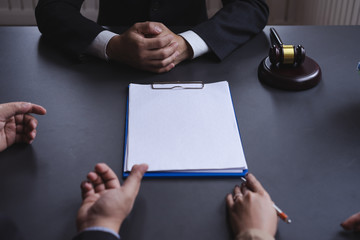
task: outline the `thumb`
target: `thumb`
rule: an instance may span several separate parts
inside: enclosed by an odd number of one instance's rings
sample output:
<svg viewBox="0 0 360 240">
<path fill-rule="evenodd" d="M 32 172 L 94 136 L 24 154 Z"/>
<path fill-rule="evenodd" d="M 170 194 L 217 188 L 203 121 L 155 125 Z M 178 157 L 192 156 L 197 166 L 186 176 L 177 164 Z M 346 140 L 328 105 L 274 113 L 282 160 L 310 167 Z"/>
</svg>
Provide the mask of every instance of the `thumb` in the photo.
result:
<svg viewBox="0 0 360 240">
<path fill-rule="evenodd" d="M 0 104 L 0 120 L 5 120 L 14 116 L 17 114 L 24 114 L 30 111 L 31 109 L 31 105 L 33 104 L 26 102 L 12 102 L 10 103 Z"/>
<path fill-rule="evenodd" d="M 129 176 L 126 180 L 123 185 L 124 192 L 130 196 L 136 197 L 138 193 L 140 186 L 141 180 L 144 174 L 147 170 L 149 165 L 143 164 L 139 165 L 134 165 Z"/>
<path fill-rule="evenodd" d="M 341 224 L 341 225 L 344 229 L 349 230 L 359 231 L 360 229 L 360 213 L 358 213 L 351 216 L 346 220 L 342 223 Z"/>
<path fill-rule="evenodd" d="M 138 25 L 136 27 L 138 32 L 140 32 L 144 35 L 157 35 L 161 33 L 162 31 L 162 29 L 158 23 L 154 22 L 145 22 L 143 23 L 138 23 Z"/>
</svg>

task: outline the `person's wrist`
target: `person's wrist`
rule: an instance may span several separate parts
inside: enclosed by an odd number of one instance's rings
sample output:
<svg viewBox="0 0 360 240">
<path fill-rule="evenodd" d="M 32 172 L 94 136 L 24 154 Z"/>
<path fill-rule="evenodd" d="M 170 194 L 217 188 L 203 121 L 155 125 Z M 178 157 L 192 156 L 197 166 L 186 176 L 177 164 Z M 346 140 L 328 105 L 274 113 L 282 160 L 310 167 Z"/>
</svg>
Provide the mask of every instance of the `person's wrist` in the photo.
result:
<svg viewBox="0 0 360 240">
<path fill-rule="evenodd" d="M 188 42 L 181 36 L 177 35 L 177 42 L 179 43 L 178 50 L 179 54 L 177 57 L 178 62 L 181 62 L 188 59 L 191 59 L 193 55 L 193 51 L 192 48 Z"/>
<path fill-rule="evenodd" d="M 275 234 L 269 234 L 269 232 L 262 230 L 264 229 L 253 228 L 249 228 L 245 230 L 236 235 L 235 236 L 235 240 L 248 239 L 256 239 L 271 240 L 275 240 L 274 237 Z"/>
<path fill-rule="evenodd" d="M 113 37 L 112 37 L 109 41 L 106 48 L 106 53 L 109 59 L 112 60 L 116 60 L 116 59 L 115 55 L 118 50 L 120 41 L 121 41 L 121 35 L 117 35 Z"/>
</svg>

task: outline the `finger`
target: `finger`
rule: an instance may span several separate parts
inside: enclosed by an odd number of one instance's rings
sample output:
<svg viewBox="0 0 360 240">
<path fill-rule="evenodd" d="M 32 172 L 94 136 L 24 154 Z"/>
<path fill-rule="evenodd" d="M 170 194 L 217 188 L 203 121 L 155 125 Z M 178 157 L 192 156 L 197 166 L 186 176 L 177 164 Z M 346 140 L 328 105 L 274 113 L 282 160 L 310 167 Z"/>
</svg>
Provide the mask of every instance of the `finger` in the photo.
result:
<svg viewBox="0 0 360 240">
<path fill-rule="evenodd" d="M 32 113 L 40 115 L 45 115 L 47 111 L 46 110 L 45 108 L 39 105 L 35 104 L 30 104 L 32 105 L 31 110 L 27 113 Z"/>
<path fill-rule="evenodd" d="M 37 126 L 38 124 L 38 120 L 34 117 L 30 115 L 26 114 L 24 116 L 23 122 L 25 126 L 23 127 L 25 127 L 25 131 L 30 131 L 34 130 Z"/>
<path fill-rule="evenodd" d="M 127 196 L 131 196 L 135 197 L 138 193 L 140 186 L 141 181 L 144 174 L 147 170 L 148 169 L 148 165 L 146 164 L 142 164 L 140 165 L 134 165 L 129 176 L 125 181 L 123 185 L 124 192 L 125 192 L 129 195 Z"/>
<path fill-rule="evenodd" d="M 24 142 L 30 144 L 34 141 L 34 140 L 36 136 L 37 132 L 34 128 L 34 130 L 30 132 L 23 133 L 24 137 Z"/>
<path fill-rule="evenodd" d="M 84 199 L 88 196 L 92 194 L 95 194 L 95 191 L 92 184 L 87 181 L 83 181 L 80 186 L 81 188 L 82 199 Z"/>
<path fill-rule="evenodd" d="M 144 69 L 150 71 L 160 73 L 169 71 L 176 66 L 174 62 L 179 53 L 177 52 L 179 51 L 175 51 L 173 54 L 165 59 L 161 60 L 148 60 L 145 64 Z M 151 55 L 148 56 L 151 57 Z M 152 55 L 153 57 L 155 56 L 153 55 Z"/>
<path fill-rule="evenodd" d="M 161 68 L 155 67 L 151 67 L 147 66 L 142 68 L 144 70 L 156 73 L 163 73 L 168 72 L 175 67 L 175 64 L 174 63 L 170 63 L 170 64 L 166 66 Z"/>
<path fill-rule="evenodd" d="M 237 184 L 234 189 L 234 194 L 233 199 L 235 203 L 237 200 L 242 198 L 243 196 L 243 195 L 239 186 Z"/>
<path fill-rule="evenodd" d="M 107 164 L 103 163 L 98 163 L 97 165 L 96 163 L 95 169 L 96 173 L 100 176 L 105 185 L 106 190 L 107 189 L 120 188 L 120 184 L 119 180 L 117 176 L 113 171 Z"/>
<path fill-rule="evenodd" d="M 150 50 L 153 49 L 160 49 L 169 46 L 172 42 L 174 38 L 174 36 L 170 34 L 168 34 L 161 36 L 157 37 L 149 38 L 144 39 L 145 47 L 145 48 Z"/>
<path fill-rule="evenodd" d="M 349 230 L 360 231 L 360 213 L 357 213 L 351 216 L 342 223 L 341 224 L 341 225 L 344 229 Z"/>
<path fill-rule="evenodd" d="M 228 194 L 226 197 L 226 203 L 228 208 L 231 209 L 232 208 L 234 204 L 234 200 L 232 194 Z"/>
<path fill-rule="evenodd" d="M 25 128 L 23 132 L 19 134 L 25 135 L 23 136 L 27 139 L 24 139 L 29 143 L 31 142 L 36 138 L 37 130 L 35 129 L 32 130 Z"/>
<path fill-rule="evenodd" d="M 19 114 L 15 116 L 16 126 L 16 131 L 15 142 L 18 143 L 22 142 L 25 143 L 31 144 L 35 138 L 37 133 L 36 129 L 38 122 L 33 116 L 25 114 Z"/>
<path fill-rule="evenodd" d="M 166 46 L 166 47 L 154 50 L 148 51 L 148 56 L 146 57 L 150 60 L 164 60 L 169 59 L 172 63 L 178 55 L 179 53 L 177 52 L 178 44 L 177 42 L 173 42 Z M 164 65 L 167 65 L 171 62 L 168 62 L 168 63 Z"/>
<path fill-rule="evenodd" d="M 12 102 L 10 103 L 0 104 L 0 110 L 1 114 L 0 116 L 0 120 L 4 120 L 16 115 L 17 114 L 23 114 L 27 112 L 31 109 L 31 103 L 23 102 Z"/>
<path fill-rule="evenodd" d="M 175 57 L 176 59 L 176 54 L 173 55 L 165 59 L 161 60 L 151 60 L 146 63 L 148 67 L 162 69 L 160 68 L 164 68 L 173 63 L 174 63 Z"/>
<path fill-rule="evenodd" d="M 105 185 L 101 177 L 95 172 L 89 172 L 87 176 L 88 181 L 92 184 L 96 193 L 104 191 L 106 189 L 105 186 Z"/>
<path fill-rule="evenodd" d="M 36 129 L 38 122 L 33 116 L 29 115 L 16 115 L 15 119 L 16 123 L 16 132 L 17 134 L 24 133 L 29 133 Z M 23 120 L 19 120 L 22 118 L 19 116 L 24 116 Z"/>
<path fill-rule="evenodd" d="M 22 134 L 25 130 L 23 125 L 22 124 L 18 124 L 17 126 L 16 124 L 16 133 L 18 134 Z"/>
<path fill-rule="evenodd" d="M 0 104 L 0 110 L 1 114 L 0 115 L 0 120 L 5 120 L 9 118 L 18 114 L 33 113 L 40 114 L 42 115 L 46 113 L 46 110 L 42 107 L 38 105 L 26 102 L 12 102 L 10 103 Z"/>
<path fill-rule="evenodd" d="M 262 185 L 261 184 L 255 177 L 253 174 L 249 173 L 246 177 L 246 185 L 251 191 L 260 193 L 261 192 L 266 192 Z"/>
<path fill-rule="evenodd" d="M 37 131 L 35 129 L 30 132 L 17 132 L 15 136 L 15 143 L 24 143 L 31 144 L 35 138 L 37 133 Z"/>
<path fill-rule="evenodd" d="M 244 195 L 248 194 L 249 190 L 250 191 L 247 186 L 245 182 L 244 181 L 241 185 L 241 188 L 240 186 L 242 194 Z"/>
<path fill-rule="evenodd" d="M 23 124 L 24 122 L 24 120 L 25 114 L 17 114 L 13 117 L 15 117 L 15 123 L 18 124 Z"/>
<path fill-rule="evenodd" d="M 234 188 L 234 195 L 239 194 L 241 194 L 241 191 L 239 185 L 236 185 Z"/>
<path fill-rule="evenodd" d="M 142 23 L 136 23 L 134 26 L 137 31 L 145 35 L 156 35 L 160 34 L 163 30 L 162 29 L 162 24 L 154 22 L 144 22 Z"/>
</svg>

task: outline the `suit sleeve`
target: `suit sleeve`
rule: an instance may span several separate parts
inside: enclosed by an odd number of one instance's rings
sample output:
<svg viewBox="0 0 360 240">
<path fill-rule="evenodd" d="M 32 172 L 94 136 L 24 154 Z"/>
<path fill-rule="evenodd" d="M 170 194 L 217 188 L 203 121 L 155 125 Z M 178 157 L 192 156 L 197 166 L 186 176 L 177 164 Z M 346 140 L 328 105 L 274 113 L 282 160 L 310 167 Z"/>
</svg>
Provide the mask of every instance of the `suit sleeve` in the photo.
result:
<svg viewBox="0 0 360 240">
<path fill-rule="evenodd" d="M 269 11 L 268 7 L 264 1 L 266 0 L 223 0 L 223 8 L 216 13 L 212 18 L 194 27 L 192 30 L 202 38 L 217 57 L 222 60 L 237 48 L 245 43 L 255 35 L 262 31 L 266 24 L 268 19 Z"/>
<path fill-rule="evenodd" d="M 112 234 L 107 232 L 101 231 L 84 231 L 75 236 L 72 240 L 120 240 Z"/>
<path fill-rule="evenodd" d="M 35 14 L 39 30 L 43 35 L 43 37 L 48 39 L 54 44 L 59 46 L 76 57 L 85 52 L 86 49 L 99 33 L 104 30 L 100 25 L 82 16 L 80 12 L 81 6 L 84 0 L 39 0 L 35 10 Z"/>
</svg>

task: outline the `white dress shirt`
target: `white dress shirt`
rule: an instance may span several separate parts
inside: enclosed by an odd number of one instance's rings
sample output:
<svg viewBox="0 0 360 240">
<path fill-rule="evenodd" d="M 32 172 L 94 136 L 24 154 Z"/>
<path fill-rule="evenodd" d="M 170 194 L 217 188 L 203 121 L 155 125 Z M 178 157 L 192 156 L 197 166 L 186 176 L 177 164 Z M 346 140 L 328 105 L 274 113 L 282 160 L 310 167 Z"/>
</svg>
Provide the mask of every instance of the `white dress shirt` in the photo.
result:
<svg viewBox="0 0 360 240">
<path fill-rule="evenodd" d="M 117 34 L 107 30 L 103 30 L 105 31 L 100 32 L 88 48 L 87 51 L 88 54 L 93 55 L 105 60 L 108 60 L 108 55 L 107 57 L 106 51 L 107 45 L 111 38 L 119 34 Z M 195 58 L 204 54 L 210 51 L 207 44 L 203 41 L 203 39 L 198 36 L 195 32 L 191 31 L 188 31 L 178 34 L 183 37 L 189 44 L 192 48 L 193 52 L 194 53 L 193 58 Z"/>
</svg>

